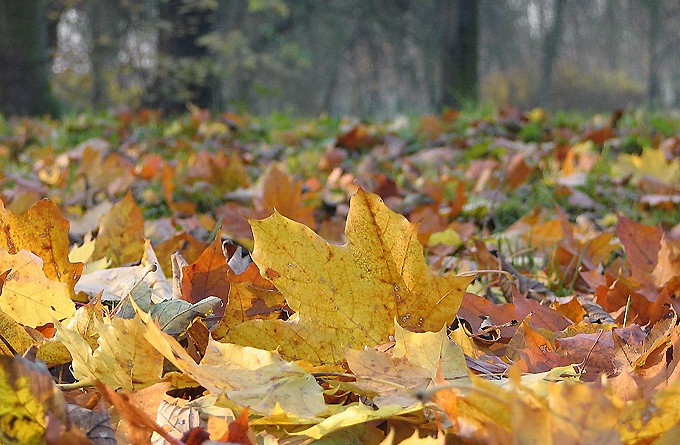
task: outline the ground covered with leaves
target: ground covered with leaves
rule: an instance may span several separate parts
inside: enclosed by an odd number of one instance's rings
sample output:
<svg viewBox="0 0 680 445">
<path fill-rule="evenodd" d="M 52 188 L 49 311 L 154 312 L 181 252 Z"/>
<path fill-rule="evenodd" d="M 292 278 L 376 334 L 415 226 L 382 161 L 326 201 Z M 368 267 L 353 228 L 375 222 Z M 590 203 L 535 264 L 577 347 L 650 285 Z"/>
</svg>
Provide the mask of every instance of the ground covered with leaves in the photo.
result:
<svg viewBox="0 0 680 445">
<path fill-rule="evenodd" d="M 213 115 L 198 109 L 172 120 L 149 110 L 54 120 L 0 120 L 0 426 L 2 443 L 95 444 L 136 443 L 342 444 L 540 443 L 668 444 L 680 435 L 680 328 L 678 322 L 680 284 L 680 118 L 631 112 L 584 118 L 505 108 L 484 115 L 454 112 L 375 123 L 325 117 L 293 121 L 279 115 L 265 119 L 233 114 Z"/>
</svg>

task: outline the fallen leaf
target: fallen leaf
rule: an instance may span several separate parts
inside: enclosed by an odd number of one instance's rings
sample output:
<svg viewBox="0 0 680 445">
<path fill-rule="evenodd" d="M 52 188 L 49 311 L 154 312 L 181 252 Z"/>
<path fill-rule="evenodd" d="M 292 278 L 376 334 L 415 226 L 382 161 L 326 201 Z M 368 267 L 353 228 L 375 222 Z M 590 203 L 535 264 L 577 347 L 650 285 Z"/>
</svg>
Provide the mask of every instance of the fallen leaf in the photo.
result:
<svg viewBox="0 0 680 445">
<path fill-rule="evenodd" d="M 164 241 L 153 247 L 160 261 L 160 266 L 166 276 L 172 275 L 171 259 L 171 255 L 178 251 L 186 261 L 190 264 L 197 260 L 201 254 L 208 246 L 208 244 L 198 240 L 186 232 L 182 232 L 165 241 Z"/>
<path fill-rule="evenodd" d="M 227 339 L 232 342 L 270 349 L 278 348 L 285 357 L 306 359 L 324 363 L 339 363 L 343 360 L 342 347 L 373 346 L 384 343 L 394 331 L 393 321 L 395 317 L 402 326 L 418 330 L 438 331 L 453 320 L 461 302 L 464 290 L 473 278 L 451 275 L 435 276 L 427 268 L 415 228 L 404 217 L 389 210 L 378 196 L 360 190 L 351 200 L 346 230 L 348 242 L 345 246 L 330 245 L 308 228 L 277 214 L 261 221 L 251 221 L 256 243 L 252 256 L 262 275 L 270 280 L 283 294 L 288 304 L 299 316 L 299 323 L 251 320 L 237 326 L 229 332 Z"/>
<path fill-rule="evenodd" d="M 649 176 L 670 184 L 677 184 L 680 179 L 680 162 L 676 159 L 668 162 L 662 150 L 658 149 L 644 148 L 641 155 L 631 155 L 625 154 L 619 155 L 618 160 L 614 166 L 614 173 L 620 176 L 631 176 L 636 183 L 645 176 Z"/>
<path fill-rule="evenodd" d="M 107 401 L 115 407 L 117 411 L 131 426 L 128 438 L 133 443 L 146 443 L 151 432 L 156 432 L 168 442 L 172 445 L 185 445 L 180 440 L 176 439 L 170 435 L 142 410 L 131 403 L 127 394 L 123 393 L 119 394 L 101 382 L 94 382 L 97 389 Z"/>
<path fill-rule="evenodd" d="M 100 223 L 95 245 L 94 259 L 105 257 L 110 259 L 113 267 L 118 267 L 131 264 L 140 261 L 145 250 L 144 223 L 142 212 L 135 202 L 129 190 L 124 198 L 112 206 L 108 213 L 103 216 Z"/>
<path fill-rule="evenodd" d="M 77 332 L 62 326 L 57 329 L 56 340 L 62 342 L 70 351 L 73 358 L 73 375 L 79 380 L 98 380 L 117 389 L 133 390 L 140 389 L 158 382 L 161 376 L 163 364 L 163 358 L 156 348 L 144 338 L 145 326 L 138 317 L 130 319 L 124 319 L 113 317 L 101 321 L 94 319 L 95 329 L 99 336 L 97 340 L 98 347 L 93 351 L 88 342 Z"/>
<path fill-rule="evenodd" d="M 220 343 L 210 339 L 203 358 L 198 365 L 188 354 L 185 349 L 170 336 L 162 332 L 147 314 L 139 313 L 146 326 L 145 338 L 167 359 L 213 394 L 226 394 L 231 400 L 256 412 L 266 415 L 274 413 L 279 408 L 292 415 L 307 418 L 314 417 L 326 408 L 321 389 L 313 377 L 296 364 L 286 361 L 276 353 L 230 344 Z"/>
<path fill-rule="evenodd" d="M 294 179 L 292 176 L 282 171 L 274 164 L 267 170 L 262 181 L 262 196 L 260 202 L 260 208 L 266 211 L 268 216 L 275 211 L 288 218 L 308 226 L 315 226 L 316 224 L 313 214 L 313 209 L 303 203 L 302 182 Z"/>
<path fill-rule="evenodd" d="M 295 435 L 306 436 L 315 439 L 319 439 L 340 429 L 359 424 L 391 418 L 399 415 L 403 415 L 421 411 L 423 406 L 413 406 L 406 408 L 396 405 L 390 405 L 377 409 L 358 403 L 347 407 L 342 411 L 327 418 L 318 424 L 302 431 L 291 433 L 291 435 Z"/>
<path fill-rule="evenodd" d="M 663 232 L 660 227 L 651 227 L 636 223 L 625 217 L 620 217 L 616 227 L 616 233 L 624 247 L 626 255 L 626 260 L 630 266 L 633 278 L 640 281 L 645 280 L 654 270 L 658 261 L 658 253 Z"/>
<path fill-rule="evenodd" d="M 414 333 L 404 330 L 395 321 L 396 343 L 390 355 L 371 349 L 360 350 L 346 349 L 345 354 L 349 368 L 357 377 L 357 385 L 364 390 L 378 395 L 372 401 L 379 407 L 399 404 L 405 408 L 419 403 L 416 394 L 434 383 L 439 366 L 444 382 L 452 381 L 467 382 L 468 371 L 464 355 L 461 348 L 447 336 L 446 327 L 437 333 Z M 395 383 L 393 385 L 384 382 Z"/>
<path fill-rule="evenodd" d="M 194 262 L 187 266 L 182 268 L 182 279 L 181 283 L 182 295 L 182 299 L 191 303 L 196 303 L 209 296 L 214 296 L 220 298 L 225 304 L 220 308 L 216 314 L 221 316 L 228 301 L 230 285 L 227 274 L 231 269 L 228 265 L 222 249 L 222 241 L 218 236 L 203 252 Z"/>
<path fill-rule="evenodd" d="M 44 435 L 48 425 L 48 417 L 53 416 L 62 421 L 66 420 L 65 411 L 65 403 L 61 392 L 54 383 L 46 367 L 39 363 L 32 362 L 25 358 L 18 356 L 13 357 L 0 355 L 0 397 L 2 404 L 0 411 L 0 439 L 3 444 L 30 445 L 44 443 Z"/>
<path fill-rule="evenodd" d="M 24 214 L 17 215 L 4 208 L 4 204 L 0 200 L 0 234 L 0 248 L 5 248 L 10 254 L 14 254 L 23 249 L 29 250 L 43 260 L 43 270 L 46 277 L 66 284 L 70 297 L 74 296 L 74 286 L 83 271 L 83 263 L 71 263 L 68 258 L 69 250 L 68 234 L 69 230 L 69 222 L 63 218 L 55 204 L 48 200 L 40 200 Z"/>
<path fill-rule="evenodd" d="M 57 320 L 63 320 L 69 318 L 75 311 L 75 305 L 70 297 L 67 284 L 49 279 L 45 276 L 42 259 L 27 250 L 20 250 L 15 254 L 10 254 L 7 250 L 0 248 L 0 273 L 5 277 L 0 280 L 0 310 L 26 326 L 35 327 Z"/>
<path fill-rule="evenodd" d="M 36 338 L 28 333 L 26 328 L 4 312 L 0 311 L 0 335 L 4 340 L 0 345 L 0 355 L 12 356 L 17 354 L 22 355 L 32 347 L 36 347 L 37 351 L 36 358 L 42 361 L 49 367 L 55 366 L 70 362 L 71 358 L 70 354 L 63 344 L 46 339 L 39 333 Z"/>
</svg>

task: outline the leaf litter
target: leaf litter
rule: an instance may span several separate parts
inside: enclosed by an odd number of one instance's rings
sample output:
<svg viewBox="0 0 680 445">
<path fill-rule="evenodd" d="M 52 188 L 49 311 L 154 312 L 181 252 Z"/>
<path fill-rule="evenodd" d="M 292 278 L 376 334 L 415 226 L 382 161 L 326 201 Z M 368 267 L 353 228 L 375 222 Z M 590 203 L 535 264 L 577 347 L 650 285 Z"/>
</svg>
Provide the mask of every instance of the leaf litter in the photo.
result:
<svg viewBox="0 0 680 445">
<path fill-rule="evenodd" d="M 0 217 L 0 378 L 2 443 L 201 443 L 206 440 L 244 444 L 351 443 L 560 443 L 663 444 L 677 437 L 680 422 L 678 296 L 680 292 L 680 231 L 676 217 L 678 157 L 664 149 L 674 136 L 648 138 L 645 126 L 630 115 L 619 127 L 599 127 L 597 122 L 551 125 L 542 113 L 500 109 L 494 116 L 475 117 L 454 113 L 424 117 L 410 128 L 343 120 L 330 125 L 319 120 L 271 132 L 270 143 L 258 142 L 258 122 L 244 115 L 236 129 L 200 131 L 221 118 L 192 109 L 193 117 L 147 131 L 148 145 L 115 147 L 103 139 L 86 140 L 77 146 L 24 152 L 22 161 L 35 160 L 26 170 L 3 159 Z M 540 113 L 544 138 L 540 144 L 523 139 L 521 129 Z M 34 134 L 38 145 L 50 146 L 50 136 L 40 132 L 39 120 L 10 123 Z M 630 152 L 623 139 L 637 138 L 644 149 Z M 116 117 L 99 124 L 116 129 Z"/>
</svg>

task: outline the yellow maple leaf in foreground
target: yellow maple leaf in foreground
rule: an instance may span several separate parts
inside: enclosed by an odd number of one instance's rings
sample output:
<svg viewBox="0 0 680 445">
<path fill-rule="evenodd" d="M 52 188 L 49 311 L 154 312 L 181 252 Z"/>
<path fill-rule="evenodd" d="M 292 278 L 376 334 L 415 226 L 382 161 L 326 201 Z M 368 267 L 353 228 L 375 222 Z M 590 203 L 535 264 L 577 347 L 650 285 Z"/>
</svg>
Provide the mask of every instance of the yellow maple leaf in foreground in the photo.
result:
<svg viewBox="0 0 680 445">
<path fill-rule="evenodd" d="M 389 210 L 379 196 L 360 190 L 352 197 L 345 232 L 348 242 L 342 246 L 330 244 L 307 227 L 277 213 L 263 220 L 250 221 L 254 234 L 255 246 L 252 256 L 262 275 L 272 281 L 285 297 L 288 304 L 297 313 L 293 321 L 267 320 L 252 320 L 233 327 L 225 338 L 229 342 L 267 349 L 277 349 L 285 357 L 323 363 L 340 363 L 344 358 L 343 347 L 361 348 L 365 345 L 373 346 L 386 342 L 394 331 L 394 318 L 405 328 L 420 331 L 438 331 L 453 320 L 461 303 L 464 292 L 472 278 L 452 275 L 438 276 L 431 273 L 426 265 L 415 227 L 401 215 Z"/>
</svg>

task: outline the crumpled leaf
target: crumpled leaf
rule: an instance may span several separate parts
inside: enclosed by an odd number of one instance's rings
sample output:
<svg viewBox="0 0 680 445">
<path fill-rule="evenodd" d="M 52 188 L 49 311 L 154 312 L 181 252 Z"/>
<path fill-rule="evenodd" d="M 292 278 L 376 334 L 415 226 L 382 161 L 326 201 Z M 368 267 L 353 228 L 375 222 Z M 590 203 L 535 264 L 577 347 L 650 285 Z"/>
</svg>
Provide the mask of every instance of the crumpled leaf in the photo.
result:
<svg viewBox="0 0 680 445">
<path fill-rule="evenodd" d="M 439 366 L 445 381 L 468 383 L 467 376 L 468 372 L 465 357 L 460 346 L 448 338 L 446 327 L 436 333 L 413 333 L 402 328 L 395 322 L 396 342 L 391 355 L 371 349 L 359 350 L 346 349 L 345 353 L 348 365 L 357 378 L 357 384 L 360 388 L 379 394 L 372 400 L 378 407 L 399 404 L 405 407 L 418 403 L 417 392 L 425 389 L 434 383 Z M 385 380 L 397 385 L 387 385 Z"/>
<path fill-rule="evenodd" d="M 157 412 L 155 421 L 161 427 L 167 431 L 172 436 L 179 439 L 192 428 L 201 427 L 200 412 L 199 408 L 187 406 L 187 401 L 181 399 L 177 399 L 170 401 L 162 399 L 155 410 L 149 412 Z M 158 435 L 158 433 L 154 433 L 151 438 L 152 445 L 158 444 L 159 445 L 166 443 L 163 438 Z"/>
<path fill-rule="evenodd" d="M 176 338 L 183 337 L 191 327 L 195 321 L 212 313 L 214 309 L 222 304 L 222 299 L 215 297 L 207 297 L 194 304 L 183 300 L 173 299 L 161 301 L 157 303 L 153 303 L 153 291 L 145 281 L 141 280 L 131 289 L 126 300 L 122 301 L 116 309 L 115 315 L 121 318 L 130 319 L 136 316 L 135 306 L 139 309 L 149 314 L 154 321 L 158 323 L 162 330 Z"/>
<path fill-rule="evenodd" d="M 43 444 L 49 416 L 64 420 L 65 416 L 64 400 L 60 390 L 56 386 L 44 365 L 31 362 L 25 358 L 17 356 L 13 357 L 0 355 L 0 412 L 0 440 L 3 444 L 32 445 Z"/>
<path fill-rule="evenodd" d="M 18 215 L 6 209 L 0 199 L 0 248 L 5 248 L 10 254 L 14 254 L 23 249 L 29 250 L 43 260 L 43 271 L 47 278 L 65 283 L 70 296 L 74 295 L 74 285 L 83 271 L 83 263 L 71 263 L 68 258 L 69 248 L 68 232 L 69 228 L 69 222 L 63 218 L 57 206 L 49 200 L 40 200 L 24 214 Z"/>
<path fill-rule="evenodd" d="M 396 405 L 389 405 L 376 409 L 360 403 L 349 406 L 341 412 L 328 417 L 318 424 L 304 430 L 290 434 L 310 437 L 314 439 L 319 439 L 339 429 L 376 420 L 380 420 L 413 413 L 418 412 L 422 410 L 422 406 L 413 406 L 406 408 Z"/>
<path fill-rule="evenodd" d="M 138 312 L 146 327 L 145 338 L 173 364 L 212 393 L 218 395 L 224 393 L 233 401 L 263 415 L 272 414 L 281 409 L 292 415 L 307 418 L 314 417 L 326 408 L 323 397 L 323 391 L 312 376 L 299 366 L 294 363 L 286 361 L 278 354 L 249 347 L 220 343 L 210 339 L 203 358 L 198 365 L 188 354 L 185 349 L 170 336 L 162 332 L 152 320 L 149 314 Z"/>
<path fill-rule="evenodd" d="M 49 279 L 45 276 L 42 259 L 27 250 L 21 250 L 14 254 L 10 254 L 5 248 L 0 248 L 0 309 L 20 323 L 27 326 L 35 327 L 50 323 L 55 320 L 62 320 L 70 317 L 75 311 L 75 305 L 70 297 L 67 284 Z"/>
<path fill-rule="evenodd" d="M 162 331 L 175 337 L 180 337 L 184 335 L 195 321 L 201 317 L 205 317 L 214 311 L 222 302 L 218 297 L 208 297 L 194 304 L 181 300 L 167 300 L 153 305 L 150 312 L 152 319 L 159 323 Z"/>
<path fill-rule="evenodd" d="M 438 331 L 453 320 L 462 300 L 464 290 L 473 278 L 452 275 L 434 276 L 427 268 L 415 228 L 404 217 L 389 210 L 378 196 L 360 190 L 351 200 L 346 229 L 348 242 L 345 246 L 330 245 L 308 228 L 276 213 L 265 220 L 251 221 L 256 245 L 252 256 L 262 275 L 273 282 L 299 317 L 297 323 L 274 321 L 249 321 L 235 327 L 227 336 L 228 341 L 270 349 L 279 348 L 284 357 L 302 358 L 323 363 L 340 363 L 343 358 L 341 348 L 383 344 L 394 331 L 393 321 L 395 317 L 402 326 L 417 330 Z"/>
<path fill-rule="evenodd" d="M 150 242 L 146 239 L 145 246 L 145 253 L 139 266 L 116 267 L 109 269 L 94 271 L 81 277 L 75 288 L 77 292 L 81 292 L 93 298 L 100 293 L 102 301 L 118 301 L 125 297 L 135 283 L 143 279 L 152 290 L 152 302 L 158 302 L 170 299 L 172 295 L 172 283 L 166 277 L 160 268 L 153 269 L 152 265 L 159 263 Z"/>
<path fill-rule="evenodd" d="M 128 319 L 114 318 L 105 318 L 101 321 L 94 319 L 95 330 L 99 335 L 97 341 L 98 347 L 93 350 L 88 342 L 76 331 L 63 326 L 57 328 L 56 340 L 62 342 L 70 351 L 73 358 L 73 375 L 79 380 L 98 380 L 116 389 L 135 390 L 143 388 L 159 381 L 163 365 L 163 356 L 144 338 L 145 326 L 139 317 Z"/>
</svg>

